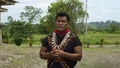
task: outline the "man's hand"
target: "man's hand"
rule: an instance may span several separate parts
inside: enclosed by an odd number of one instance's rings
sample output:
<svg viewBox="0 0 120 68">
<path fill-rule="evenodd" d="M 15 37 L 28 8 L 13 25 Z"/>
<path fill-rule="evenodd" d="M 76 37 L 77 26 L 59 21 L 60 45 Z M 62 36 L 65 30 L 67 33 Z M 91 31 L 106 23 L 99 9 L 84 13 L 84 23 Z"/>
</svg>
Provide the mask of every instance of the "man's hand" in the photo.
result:
<svg viewBox="0 0 120 68">
<path fill-rule="evenodd" d="M 61 56 L 57 55 L 60 53 L 57 53 L 58 48 L 56 47 L 53 48 L 51 52 L 47 52 L 46 53 L 47 49 L 46 47 L 41 47 L 40 54 L 40 58 L 47 59 L 56 58 Z"/>
<path fill-rule="evenodd" d="M 53 54 L 53 56 L 58 57 L 62 57 L 64 53 L 64 51 L 59 48 L 57 46 L 53 48 L 51 52 L 55 52 Z"/>
<path fill-rule="evenodd" d="M 60 57 L 64 57 L 64 53 L 65 53 L 63 50 L 59 49 L 57 51 L 56 49 L 56 54 Z"/>
<path fill-rule="evenodd" d="M 59 47 L 54 48 L 55 53 L 53 54 L 56 55 L 56 57 L 62 57 L 60 58 L 64 57 L 74 61 L 79 60 L 81 60 L 82 56 L 82 50 L 80 46 L 78 46 L 74 48 L 75 53 L 70 53 L 62 51 L 64 50 L 58 49 L 57 48 Z"/>
<path fill-rule="evenodd" d="M 52 51 L 51 50 L 50 55 L 54 58 L 58 57 L 58 54 L 57 56 L 56 51 Z"/>
</svg>

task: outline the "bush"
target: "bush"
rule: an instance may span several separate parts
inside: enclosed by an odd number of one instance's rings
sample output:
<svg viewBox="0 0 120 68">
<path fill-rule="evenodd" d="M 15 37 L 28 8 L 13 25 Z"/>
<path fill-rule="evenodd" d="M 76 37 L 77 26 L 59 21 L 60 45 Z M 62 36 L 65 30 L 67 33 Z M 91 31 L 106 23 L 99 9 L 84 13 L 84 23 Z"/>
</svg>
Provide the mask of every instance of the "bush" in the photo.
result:
<svg viewBox="0 0 120 68">
<path fill-rule="evenodd" d="M 22 38 L 16 38 L 15 37 L 14 42 L 17 46 L 20 46 L 23 40 Z"/>
</svg>

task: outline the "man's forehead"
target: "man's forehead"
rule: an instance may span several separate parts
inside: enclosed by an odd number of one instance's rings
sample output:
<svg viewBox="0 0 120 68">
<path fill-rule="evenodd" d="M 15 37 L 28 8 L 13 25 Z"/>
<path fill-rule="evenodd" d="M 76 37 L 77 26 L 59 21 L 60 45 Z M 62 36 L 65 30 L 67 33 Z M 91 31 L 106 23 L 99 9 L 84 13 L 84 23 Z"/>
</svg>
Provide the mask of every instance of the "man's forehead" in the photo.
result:
<svg viewBox="0 0 120 68">
<path fill-rule="evenodd" d="M 57 19 L 67 19 L 67 17 L 65 16 L 58 16 Z"/>
</svg>

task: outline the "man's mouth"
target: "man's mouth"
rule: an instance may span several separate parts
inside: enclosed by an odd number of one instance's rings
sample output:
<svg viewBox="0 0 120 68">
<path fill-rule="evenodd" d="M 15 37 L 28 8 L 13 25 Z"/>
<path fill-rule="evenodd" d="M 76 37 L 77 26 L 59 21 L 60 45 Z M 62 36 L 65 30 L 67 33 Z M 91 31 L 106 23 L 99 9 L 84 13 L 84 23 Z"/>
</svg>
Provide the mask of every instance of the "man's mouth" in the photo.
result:
<svg viewBox="0 0 120 68">
<path fill-rule="evenodd" d="M 64 28 L 62 26 L 58 26 L 58 28 Z"/>
</svg>

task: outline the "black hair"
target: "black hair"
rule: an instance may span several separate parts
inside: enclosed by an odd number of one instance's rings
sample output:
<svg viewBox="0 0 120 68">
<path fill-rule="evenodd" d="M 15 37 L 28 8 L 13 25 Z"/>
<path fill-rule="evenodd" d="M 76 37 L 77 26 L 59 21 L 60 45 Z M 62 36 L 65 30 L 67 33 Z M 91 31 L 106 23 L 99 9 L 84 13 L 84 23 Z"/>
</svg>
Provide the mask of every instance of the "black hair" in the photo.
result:
<svg viewBox="0 0 120 68">
<path fill-rule="evenodd" d="M 58 13 L 57 13 L 55 22 L 59 16 L 61 17 L 66 16 L 68 23 L 70 19 L 68 14 L 64 12 L 60 12 Z"/>
</svg>

